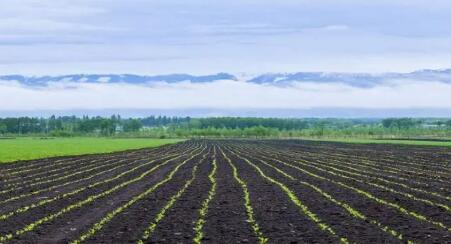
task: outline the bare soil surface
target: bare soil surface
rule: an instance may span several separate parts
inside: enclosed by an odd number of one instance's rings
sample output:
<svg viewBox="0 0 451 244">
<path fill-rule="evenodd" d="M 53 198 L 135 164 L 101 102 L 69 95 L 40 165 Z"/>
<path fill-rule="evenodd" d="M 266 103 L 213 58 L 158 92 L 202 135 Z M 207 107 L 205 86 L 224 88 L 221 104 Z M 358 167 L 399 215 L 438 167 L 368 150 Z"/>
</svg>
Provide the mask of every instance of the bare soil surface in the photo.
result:
<svg viewBox="0 0 451 244">
<path fill-rule="evenodd" d="M 446 148 L 373 144 L 368 145 L 292 140 L 193 140 L 150 149 L 132 150 L 116 153 L 43 159 L 0 165 L 0 243 L 200 243 L 451 243 L 451 151 Z"/>
</svg>

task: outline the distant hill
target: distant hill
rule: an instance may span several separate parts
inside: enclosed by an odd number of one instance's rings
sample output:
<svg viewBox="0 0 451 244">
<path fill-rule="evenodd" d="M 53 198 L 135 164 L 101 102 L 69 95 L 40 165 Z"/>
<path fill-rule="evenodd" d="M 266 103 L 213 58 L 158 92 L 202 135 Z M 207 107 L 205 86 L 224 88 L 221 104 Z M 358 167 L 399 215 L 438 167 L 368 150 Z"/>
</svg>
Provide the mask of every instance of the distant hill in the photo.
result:
<svg viewBox="0 0 451 244">
<path fill-rule="evenodd" d="M 276 73 L 269 73 L 256 75 L 241 81 L 259 84 L 268 84 L 278 86 L 288 86 L 293 84 L 306 82 L 323 83 L 341 83 L 352 86 L 365 88 L 372 87 L 389 82 L 396 81 L 435 81 L 451 84 L 451 69 L 435 70 L 426 69 L 408 73 L 382 73 L 378 74 L 364 73 L 314 72 Z M 204 75 L 176 74 L 158 75 L 112 74 L 78 74 L 54 76 L 36 76 L 8 75 L 0 76 L 0 81 L 14 81 L 29 86 L 45 86 L 51 83 L 67 82 L 76 83 L 122 83 L 142 85 L 150 84 L 158 82 L 174 83 L 188 81 L 194 83 L 205 83 L 223 80 L 229 80 L 238 81 L 237 76 L 229 73 L 216 73 L 218 74 Z"/>
<path fill-rule="evenodd" d="M 327 83 L 342 83 L 353 86 L 360 87 L 372 87 L 387 81 L 400 80 L 437 81 L 447 83 L 451 83 L 451 69 L 444 70 L 421 70 L 409 73 L 383 73 L 379 74 L 361 73 L 343 73 L 311 72 L 283 73 L 270 73 L 257 76 L 247 82 L 262 84 L 288 85 L 294 82 L 304 82 Z"/>
<path fill-rule="evenodd" d="M 140 84 L 144 84 L 154 82 L 162 82 L 173 83 L 187 81 L 198 83 L 210 82 L 218 80 L 236 80 L 237 78 L 231 74 L 223 73 L 218 73 L 218 74 L 198 76 L 186 74 L 173 74 L 149 76 L 129 74 L 79 74 L 55 76 L 34 76 L 12 75 L 0 76 L 0 80 L 9 81 L 16 81 L 22 84 L 33 86 L 44 86 L 49 83 L 62 82 L 89 83 L 119 83 Z"/>
</svg>

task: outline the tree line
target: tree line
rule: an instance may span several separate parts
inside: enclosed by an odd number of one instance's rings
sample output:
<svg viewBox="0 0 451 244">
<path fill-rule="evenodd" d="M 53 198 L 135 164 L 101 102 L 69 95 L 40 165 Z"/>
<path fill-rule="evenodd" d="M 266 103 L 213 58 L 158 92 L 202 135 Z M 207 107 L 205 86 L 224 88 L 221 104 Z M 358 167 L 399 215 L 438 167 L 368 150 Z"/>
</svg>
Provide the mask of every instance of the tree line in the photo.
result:
<svg viewBox="0 0 451 244">
<path fill-rule="evenodd" d="M 451 119 L 427 119 L 399 118 L 375 119 L 331 119 L 307 118 L 299 119 L 265 118 L 222 117 L 206 118 L 175 117 L 159 116 L 151 116 L 143 118 L 123 118 L 119 115 L 114 115 L 110 117 L 90 116 L 77 117 L 73 116 L 52 116 L 48 118 L 23 117 L 11 118 L 0 118 L 0 135 L 7 135 L 81 136 L 88 135 L 102 136 L 165 137 L 297 137 L 322 137 L 326 136 L 349 137 L 370 137 L 397 136 L 401 137 L 416 136 L 432 136 L 451 137 Z"/>
<path fill-rule="evenodd" d="M 15 134 L 19 135 L 34 134 L 48 134 L 57 136 L 59 135 L 64 136 L 73 135 L 96 134 L 107 136 L 123 132 L 136 132 L 145 126 L 149 127 L 156 126 L 163 126 L 174 123 L 179 123 L 190 120 L 188 118 L 184 118 L 160 116 L 156 117 L 152 116 L 144 118 L 123 118 L 119 115 L 114 115 L 109 118 L 97 116 L 92 117 L 86 116 L 79 117 L 73 116 L 59 116 L 61 117 L 52 116 L 48 118 L 22 117 L 10 118 L 0 118 L 0 134 Z"/>
</svg>

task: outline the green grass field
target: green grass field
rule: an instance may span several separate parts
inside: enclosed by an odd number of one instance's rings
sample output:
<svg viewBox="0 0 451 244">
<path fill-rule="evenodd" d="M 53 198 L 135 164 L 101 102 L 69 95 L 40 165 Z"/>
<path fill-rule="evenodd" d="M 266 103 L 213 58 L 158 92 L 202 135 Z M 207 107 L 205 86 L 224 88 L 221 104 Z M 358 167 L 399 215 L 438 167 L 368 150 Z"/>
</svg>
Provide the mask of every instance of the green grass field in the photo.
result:
<svg viewBox="0 0 451 244">
<path fill-rule="evenodd" d="M 451 147 L 451 141 L 438 141 L 416 140 L 392 140 L 386 139 L 388 140 L 370 139 L 365 139 L 343 138 L 331 138 L 313 139 L 310 138 L 305 140 L 325 141 L 340 142 L 348 143 L 367 144 L 396 144 L 407 145 L 428 146 L 436 146 Z"/>
<path fill-rule="evenodd" d="M 25 160 L 42 158 L 58 156 L 75 155 L 112 152 L 130 149 L 136 149 L 150 147 L 154 147 L 166 144 L 175 143 L 183 140 L 171 139 L 122 139 L 100 138 L 58 138 L 50 139 L 28 138 L 17 138 L 15 139 L 0 139 L 0 162 L 8 162 L 20 160 Z"/>
</svg>

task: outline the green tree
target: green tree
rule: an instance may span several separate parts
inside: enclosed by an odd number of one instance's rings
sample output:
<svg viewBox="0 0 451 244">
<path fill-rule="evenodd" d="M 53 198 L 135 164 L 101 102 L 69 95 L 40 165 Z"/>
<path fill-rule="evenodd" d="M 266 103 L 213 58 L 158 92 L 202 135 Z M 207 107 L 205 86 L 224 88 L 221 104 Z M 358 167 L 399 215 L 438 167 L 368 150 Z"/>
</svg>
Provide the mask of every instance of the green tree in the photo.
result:
<svg viewBox="0 0 451 244">
<path fill-rule="evenodd" d="M 7 132 L 7 128 L 6 124 L 0 122 L 0 134 L 5 134 Z"/>
<path fill-rule="evenodd" d="M 138 119 L 130 119 L 126 121 L 125 120 L 123 127 L 124 127 L 124 131 L 129 132 L 134 132 L 138 131 L 142 128 L 142 124 L 140 120 Z"/>
</svg>

